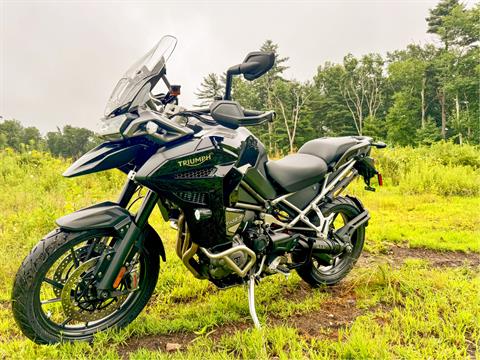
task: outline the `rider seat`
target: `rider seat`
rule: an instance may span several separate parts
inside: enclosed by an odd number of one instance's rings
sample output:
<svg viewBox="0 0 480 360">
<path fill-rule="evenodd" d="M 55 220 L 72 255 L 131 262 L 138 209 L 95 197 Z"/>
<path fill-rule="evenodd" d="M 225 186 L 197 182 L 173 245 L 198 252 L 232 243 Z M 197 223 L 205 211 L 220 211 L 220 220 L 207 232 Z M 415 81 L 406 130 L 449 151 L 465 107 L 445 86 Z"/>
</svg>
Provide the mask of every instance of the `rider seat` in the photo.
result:
<svg viewBox="0 0 480 360">
<path fill-rule="evenodd" d="M 338 162 L 344 153 L 353 146 L 356 145 L 364 139 L 363 137 L 356 137 L 346 136 L 344 137 L 328 137 L 316 139 L 307 142 L 299 149 L 298 153 L 289 155 L 281 159 L 267 162 L 266 167 L 269 176 L 284 189 L 289 192 L 293 192 L 298 191 L 316 183 L 320 182 L 328 171 L 332 171 L 333 166 Z"/>
<path fill-rule="evenodd" d="M 295 192 L 320 181 L 327 172 L 327 165 L 324 160 L 316 156 L 308 154 L 296 153 L 287 156 L 281 159 L 267 162 L 266 167 L 267 171 L 271 178 L 283 188 L 289 192 Z"/>
</svg>

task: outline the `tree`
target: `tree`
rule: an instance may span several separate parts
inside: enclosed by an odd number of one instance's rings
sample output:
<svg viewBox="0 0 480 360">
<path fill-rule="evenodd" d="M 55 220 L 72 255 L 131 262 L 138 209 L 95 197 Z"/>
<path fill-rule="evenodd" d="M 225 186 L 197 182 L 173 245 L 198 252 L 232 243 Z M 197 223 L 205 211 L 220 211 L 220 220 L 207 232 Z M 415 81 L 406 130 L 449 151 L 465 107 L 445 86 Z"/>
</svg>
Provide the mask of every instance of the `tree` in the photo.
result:
<svg viewBox="0 0 480 360">
<path fill-rule="evenodd" d="M 94 133 L 90 130 L 83 128 L 74 127 L 67 124 L 62 130 L 58 129 L 54 132 L 48 132 L 46 137 L 48 148 L 51 153 L 57 156 L 70 157 L 79 157 L 96 145 L 99 141 L 94 137 Z"/>
<path fill-rule="evenodd" d="M 291 81 L 277 80 L 274 87 L 273 96 L 280 111 L 278 116 L 282 119 L 285 126 L 285 130 L 287 135 L 289 152 L 292 153 L 296 150 L 296 143 L 295 143 L 300 120 L 305 117 L 308 99 L 312 96 L 311 85 L 309 84 L 302 84 L 296 81 Z"/>
<path fill-rule="evenodd" d="M 437 52 L 434 46 L 429 44 L 423 47 L 411 44 L 407 46 L 407 50 L 396 51 L 392 53 L 388 54 L 389 61 L 388 70 L 388 80 L 394 91 L 408 91 L 419 96 L 421 100 L 421 127 L 424 128 L 425 126 L 427 111 L 431 101 L 428 97 L 427 92 L 431 86 L 432 70 L 432 62 L 435 57 Z"/>
<path fill-rule="evenodd" d="M 454 40 L 455 36 L 455 32 L 449 24 L 448 18 L 456 8 L 461 6 L 458 0 L 441 0 L 436 7 L 430 10 L 430 15 L 426 19 L 428 26 L 427 32 L 438 35 L 443 43 L 446 50 L 448 51 L 449 46 Z"/>
<path fill-rule="evenodd" d="M 23 133 L 22 142 L 27 145 L 28 145 L 33 148 L 37 149 L 41 148 L 43 140 L 39 130 L 35 127 L 25 127 Z"/>
<path fill-rule="evenodd" d="M 4 140 L 5 147 L 10 147 L 18 151 L 22 150 L 21 149 L 21 145 L 24 137 L 24 128 L 18 120 L 11 119 L 13 120 L 6 120 L 0 123 L 0 134 L 4 135 Z"/>
<path fill-rule="evenodd" d="M 427 118 L 425 122 L 425 126 L 421 128 L 416 130 L 416 142 L 420 145 L 430 145 L 437 141 L 441 140 L 440 132 L 434 121 L 430 118 Z"/>
<path fill-rule="evenodd" d="M 401 146 L 414 145 L 416 141 L 416 132 L 419 113 L 418 99 L 408 92 L 397 92 L 394 96 L 394 105 L 390 108 L 386 119 L 388 132 L 387 137 L 388 141 Z"/>
<path fill-rule="evenodd" d="M 428 32 L 438 35 L 443 44 L 443 48 L 439 50 L 439 53 L 435 60 L 437 87 L 437 95 L 441 110 L 441 133 L 444 140 L 446 136 L 448 105 L 448 95 L 453 96 L 455 103 L 455 114 L 454 123 L 460 124 L 460 90 L 471 75 L 462 74 L 462 68 L 461 64 L 471 51 L 476 51 L 479 39 L 478 35 L 480 31 L 480 6 L 477 4 L 474 8 L 467 10 L 464 4 L 460 4 L 457 0 L 442 0 L 430 11 L 430 15 L 427 19 L 428 25 Z M 463 135 L 460 131 L 459 138 L 462 139 Z"/>
<path fill-rule="evenodd" d="M 345 101 L 351 113 L 358 134 L 362 136 L 364 117 L 367 116 L 374 117 L 381 104 L 383 92 L 383 68 L 384 62 L 382 58 L 379 54 L 370 54 L 363 56 L 360 60 L 356 59 L 353 55 L 349 54 L 344 59 L 343 64 L 345 71 L 342 81 L 342 93 Z"/>
<path fill-rule="evenodd" d="M 363 131 L 364 135 L 373 137 L 375 139 L 380 139 L 385 140 L 387 137 L 387 130 L 386 123 L 385 119 L 380 119 L 382 118 L 367 116 L 369 117 L 365 118 L 364 127 Z"/>
<path fill-rule="evenodd" d="M 219 97 L 222 98 L 225 87 L 225 76 L 220 76 L 214 73 L 211 73 L 204 77 L 200 87 L 195 94 L 201 102 L 198 106 L 203 107 L 210 105 L 214 100 L 214 99 Z"/>
<path fill-rule="evenodd" d="M 312 99 L 311 106 L 312 115 L 315 121 L 318 136 L 327 136 L 350 135 L 356 132 L 353 119 L 349 109 L 344 100 L 341 80 L 344 75 L 345 71 L 342 65 L 326 62 L 323 66 L 319 66 L 316 74 L 314 78 L 315 90 L 316 93 Z"/>
</svg>

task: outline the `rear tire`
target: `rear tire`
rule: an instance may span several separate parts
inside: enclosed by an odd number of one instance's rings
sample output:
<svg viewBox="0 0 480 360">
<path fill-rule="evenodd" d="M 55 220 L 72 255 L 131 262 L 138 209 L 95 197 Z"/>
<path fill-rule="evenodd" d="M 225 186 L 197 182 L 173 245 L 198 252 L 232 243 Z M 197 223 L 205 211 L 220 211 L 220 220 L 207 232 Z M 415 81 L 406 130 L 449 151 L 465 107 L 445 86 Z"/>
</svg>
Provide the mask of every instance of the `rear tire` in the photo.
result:
<svg viewBox="0 0 480 360">
<path fill-rule="evenodd" d="M 85 323 L 85 327 L 79 326 L 62 325 L 53 320 L 52 315 L 45 312 L 41 298 L 46 277 L 58 262 L 62 262 L 69 254 L 78 250 L 79 244 L 91 242 L 98 238 L 110 236 L 105 230 L 91 230 L 79 232 L 69 232 L 57 229 L 37 244 L 23 262 L 15 278 L 12 294 L 12 307 L 14 318 L 24 334 L 33 341 L 40 344 L 49 344 L 67 341 L 91 341 L 95 333 L 112 327 L 121 328 L 133 321 L 147 304 L 155 288 L 159 272 L 159 251 L 153 242 L 146 238 L 138 262 L 140 278 L 137 290 L 129 294 L 115 311 L 101 319 Z M 77 260 L 75 257 L 75 263 L 85 264 L 89 259 Z M 52 285 L 53 291 L 57 291 L 56 298 L 61 289 L 57 282 L 57 289 Z M 56 304 L 59 314 L 59 318 L 61 313 L 60 304 Z M 51 275 L 46 286 L 51 284 Z M 52 302 L 61 302 L 57 300 Z"/>
<path fill-rule="evenodd" d="M 356 230 L 351 239 L 353 248 L 351 253 L 344 253 L 338 258 L 340 262 L 335 262 L 332 267 L 318 266 L 314 257 L 309 264 L 308 264 L 297 269 L 297 272 L 303 280 L 313 287 L 318 287 L 324 285 L 330 286 L 338 283 L 349 273 L 357 261 L 362 251 L 365 237 L 365 224 Z M 321 208 L 323 216 L 327 216 L 333 213 L 341 214 L 345 223 L 352 219 L 362 212 L 362 211 L 351 198 L 337 197 L 330 203 Z"/>
</svg>

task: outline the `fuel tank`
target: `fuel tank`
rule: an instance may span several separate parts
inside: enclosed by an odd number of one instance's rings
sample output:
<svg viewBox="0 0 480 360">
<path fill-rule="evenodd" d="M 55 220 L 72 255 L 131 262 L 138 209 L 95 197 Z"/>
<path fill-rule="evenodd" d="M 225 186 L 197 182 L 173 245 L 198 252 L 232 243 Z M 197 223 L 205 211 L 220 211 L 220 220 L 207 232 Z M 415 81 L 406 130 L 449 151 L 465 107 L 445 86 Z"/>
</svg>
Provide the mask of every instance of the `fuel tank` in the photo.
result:
<svg viewBox="0 0 480 360">
<path fill-rule="evenodd" d="M 210 248 L 216 245 L 227 242 L 232 235 L 231 231 L 226 232 L 226 208 L 239 199 L 233 195 L 243 176 L 239 168 L 247 164 L 256 168 L 264 173 L 264 164 L 266 160 L 265 146 L 246 129 L 242 128 L 232 130 L 221 127 L 216 127 L 198 133 L 187 142 L 175 144 L 160 149 L 136 172 L 135 181 L 157 192 L 167 199 L 178 205 L 183 211 L 192 236 L 192 240 L 201 246 Z M 209 209 L 211 215 L 197 220 L 195 216 L 195 210 Z"/>
</svg>

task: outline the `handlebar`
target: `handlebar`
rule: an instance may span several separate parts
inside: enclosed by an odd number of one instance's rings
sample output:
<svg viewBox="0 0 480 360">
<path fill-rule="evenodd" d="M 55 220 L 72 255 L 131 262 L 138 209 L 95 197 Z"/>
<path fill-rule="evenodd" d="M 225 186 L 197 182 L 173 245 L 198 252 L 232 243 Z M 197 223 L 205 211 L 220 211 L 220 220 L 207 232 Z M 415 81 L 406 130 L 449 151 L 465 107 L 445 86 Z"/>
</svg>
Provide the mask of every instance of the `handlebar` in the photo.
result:
<svg viewBox="0 0 480 360">
<path fill-rule="evenodd" d="M 211 104 L 209 108 L 201 108 L 190 111 L 190 113 L 194 113 L 202 115 L 210 115 L 214 121 L 224 126 L 232 128 L 236 128 L 239 126 L 252 126 L 261 124 L 267 121 L 272 122 L 275 116 L 275 111 L 262 111 L 246 109 L 243 109 L 237 102 L 224 100 L 218 100 Z"/>
<path fill-rule="evenodd" d="M 257 117 L 266 115 L 270 115 L 270 113 L 274 113 L 274 111 L 263 111 L 247 109 L 243 109 L 244 116 L 247 117 Z M 209 114 L 210 112 L 210 108 L 199 108 L 194 110 L 190 110 L 190 111 L 203 114 Z"/>
</svg>

